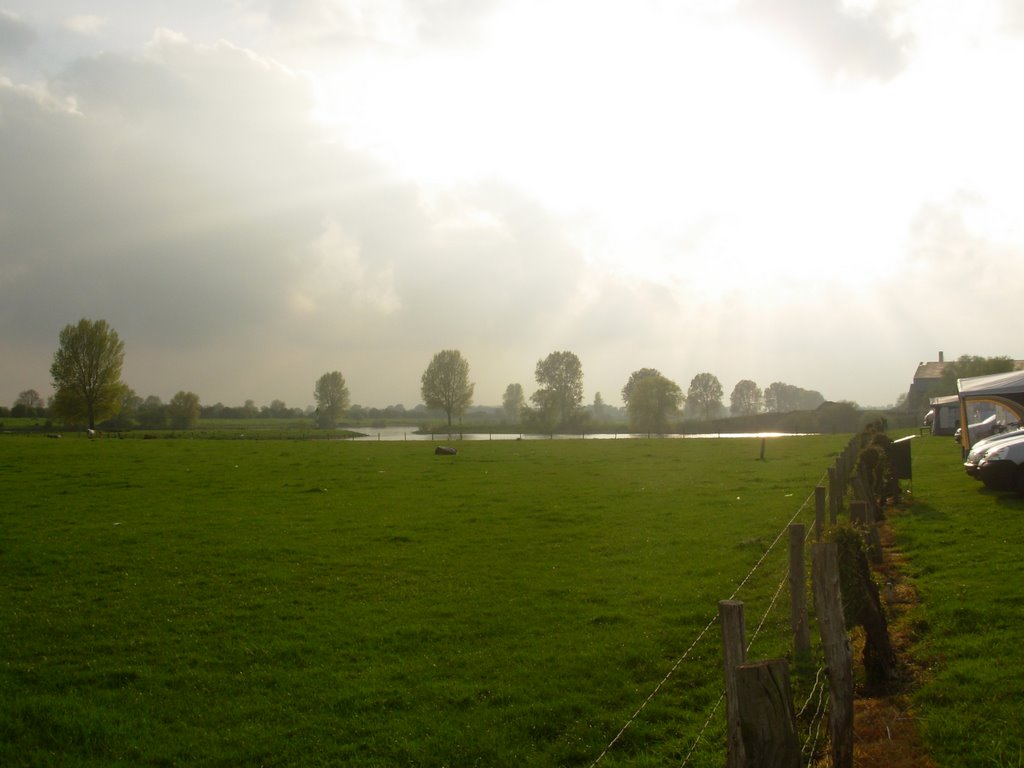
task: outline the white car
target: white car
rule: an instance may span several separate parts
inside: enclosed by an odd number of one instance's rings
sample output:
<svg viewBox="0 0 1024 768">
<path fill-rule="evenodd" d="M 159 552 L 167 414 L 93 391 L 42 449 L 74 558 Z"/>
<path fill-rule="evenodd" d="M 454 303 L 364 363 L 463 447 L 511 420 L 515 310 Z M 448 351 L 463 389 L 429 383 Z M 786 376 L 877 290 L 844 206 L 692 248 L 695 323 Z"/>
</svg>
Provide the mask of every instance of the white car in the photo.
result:
<svg viewBox="0 0 1024 768">
<path fill-rule="evenodd" d="M 977 467 L 978 476 L 987 487 L 994 490 L 1015 490 L 1019 495 L 1024 495 L 1024 433 L 1014 438 L 998 442 L 991 447 L 980 460 Z"/>
<path fill-rule="evenodd" d="M 1024 435 L 1024 428 L 1018 426 L 1010 430 L 980 440 L 972 446 L 964 462 L 964 467 L 967 474 L 979 480 L 978 464 L 985 456 L 989 450 L 1003 441 L 1015 439 Z"/>
</svg>

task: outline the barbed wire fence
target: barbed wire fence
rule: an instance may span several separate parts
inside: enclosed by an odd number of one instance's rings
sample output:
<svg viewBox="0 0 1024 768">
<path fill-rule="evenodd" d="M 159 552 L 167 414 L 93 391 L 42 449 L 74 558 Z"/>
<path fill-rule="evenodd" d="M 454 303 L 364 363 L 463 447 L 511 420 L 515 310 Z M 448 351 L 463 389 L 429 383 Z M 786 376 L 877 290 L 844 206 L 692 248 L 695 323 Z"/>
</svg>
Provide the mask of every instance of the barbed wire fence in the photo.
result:
<svg viewBox="0 0 1024 768">
<path fill-rule="evenodd" d="M 633 724 L 640 718 L 647 707 L 664 689 L 683 663 L 693 656 L 694 652 L 719 620 L 717 611 L 701 628 L 693 640 L 671 666 L 610 741 L 590 764 L 590 768 L 596 768 L 619 742 Z M 816 669 L 814 682 L 798 717 L 804 718 L 814 697 L 818 697 L 802 740 L 804 761 L 812 761 L 817 753 L 817 746 L 826 710 L 825 666 L 820 663 Z M 737 584 L 728 599 L 734 600 L 766 563 L 791 526 L 804 514 L 814 501 L 816 493 L 812 490 L 762 553 L 754 564 Z M 680 768 L 688 766 L 705 740 L 705 736 L 717 716 L 726 695 L 723 684 L 720 694 L 715 700 L 698 730 L 680 764 Z M 770 616 L 776 607 L 789 575 L 784 573 L 770 597 L 768 605 L 762 614 L 746 646 L 748 653 L 764 629 Z M 810 537 L 812 527 L 808 526 L 804 539 L 805 546 Z M 826 472 L 818 482 L 819 487 L 829 477 Z"/>
</svg>

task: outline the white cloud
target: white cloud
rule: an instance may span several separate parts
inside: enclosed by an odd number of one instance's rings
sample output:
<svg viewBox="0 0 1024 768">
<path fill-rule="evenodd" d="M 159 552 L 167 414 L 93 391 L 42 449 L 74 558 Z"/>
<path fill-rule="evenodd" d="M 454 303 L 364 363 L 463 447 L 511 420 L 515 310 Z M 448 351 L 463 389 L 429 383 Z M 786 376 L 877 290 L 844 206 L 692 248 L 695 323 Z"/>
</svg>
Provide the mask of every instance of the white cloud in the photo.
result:
<svg viewBox="0 0 1024 768">
<path fill-rule="evenodd" d="M 717 374 L 728 392 L 736 380 L 782 381 L 867 403 L 891 402 L 908 385 L 913 364 L 935 352 L 1024 355 L 1011 332 L 980 337 L 946 296 L 1005 297 L 1022 276 L 1021 119 L 1012 99 L 1024 52 L 993 3 L 943 17 L 930 3 L 817 3 L 776 0 L 692 4 L 553 2 L 308 2 L 221 7 L 210 15 L 187 1 L 166 12 L 140 4 L 124 14 L 99 1 L 92 38 L 59 27 L 70 11 L 31 5 L 0 17 L 0 53 L 37 69 L 31 77 L 5 70 L 0 86 L 0 176 L 19 182 L 0 186 L 0 320 L 11 331 L 3 342 L 0 393 L 45 388 L 47 363 L 60 327 L 81 317 L 106 317 L 127 341 L 129 383 L 143 394 L 194 390 L 206 400 L 309 403 L 313 381 L 326 370 L 342 369 L 356 402 L 416 404 L 421 372 L 436 349 L 457 347 L 469 358 L 480 402 L 495 403 L 512 380 L 531 392 L 534 363 L 552 350 L 571 349 L 583 360 L 588 401 L 598 389 L 612 403 L 632 370 L 651 365 L 685 385 L 700 370 Z"/>
<path fill-rule="evenodd" d="M 107 24 L 107 20 L 100 16 L 89 14 L 81 14 L 68 17 L 64 21 L 63 26 L 74 33 L 86 36 L 93 36 L 99 33 Z"/>
</svg>

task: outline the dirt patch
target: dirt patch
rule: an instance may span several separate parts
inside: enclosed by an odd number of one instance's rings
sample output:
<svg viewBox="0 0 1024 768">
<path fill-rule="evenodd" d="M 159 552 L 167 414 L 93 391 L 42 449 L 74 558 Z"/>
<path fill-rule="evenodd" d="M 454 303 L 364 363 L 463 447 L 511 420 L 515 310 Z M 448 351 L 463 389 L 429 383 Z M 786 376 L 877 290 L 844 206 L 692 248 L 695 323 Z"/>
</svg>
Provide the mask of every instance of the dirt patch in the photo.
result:
<svg viewBox="0 0 1024 768">
<path fill-rule="evenodd" d="M 926 754 L 911 701 L 911 695 L 923 672 L 911 659 L 910 648 L 914 638 L 907 613 L 919 603 L 919 594 L 905 576 L 904 558 L 894 547 L 892 530 L 887 522 L 880 526 L 884 554 L 882 564 L 875 566 L 888 616 L 890 635 L 900 665 L 901 675 L 886 695 L 869 697 L 857 694 L 854 704 L 854 764 L 859 768 L 935 768 L 935 762 Z M 890 506 L 886 513 L 891 517 L 900 515 L 904 509 Z M 853 636 L 855 660 L 860 656 L 859 637 Z"/>
</svg>

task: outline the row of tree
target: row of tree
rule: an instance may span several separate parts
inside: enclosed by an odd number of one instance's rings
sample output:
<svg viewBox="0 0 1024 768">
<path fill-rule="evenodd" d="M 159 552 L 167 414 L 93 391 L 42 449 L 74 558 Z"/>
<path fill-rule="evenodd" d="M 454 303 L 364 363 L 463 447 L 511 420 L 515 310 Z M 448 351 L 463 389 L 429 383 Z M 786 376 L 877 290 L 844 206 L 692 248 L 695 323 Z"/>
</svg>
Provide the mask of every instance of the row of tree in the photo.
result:
<svg viewBox="0 0 1024 768">
<path fill-rule="evenodd" d="M 350 394 L 341 371 L 325 372 L 315 383 L 313 393 L 316 406 L 313 412 L 288 407 L 279 399 L 259 410 L 251 400 L 236 408 L 220 405 L 203 407 L 197 394 L 181 390 L 166 405 L 156 396 L 141 398 L 121 380 L 125 348 L 114 329 L 103 320 L 82 320 L 63 329 L 50 371 L 55 392 L 49 405 L 49 414 L 66 424 L 93 427 L 104 422 L 117 429 L 131 426 L 191 428 L 202 417 L 230 418 L 315 416 L 318 425 L 327 428 L 337 426 L 350 410 Z M 694 376 L 686 392 L 676 383 L 652 367 L 633 371 L 621 392 L 630 425 L 635 431 L 668 432 L 671 420 L 683 415 L 705 421 L 724 414 L 723 387 L 717 377 L 705 371 Z M 555 351 L 535 364 L 536 389 L 527 400 L 521 383 L 509 383 L 503 397 L 502 408 L 508 423 L 548 428 L 578 427 L 583 419 L 583 368 L 578 356 L 569 351 Z M 470 380 L 470 365 L 458 350 L 448 349 L 435 354 L 421 377 L 421 395 L 426 407 L 445 414 L 449 429 L 472 405 L 475 386 Z M 825 401 L 821 394 L 777 381 L 763 391 L 752 380 L 742 380 L 731 390 L 729 411 L 736 416 L 813 409 Z M 23 408 L 26 415 L 42 415 L 43 400 L 33 389 L 20 394 L 16 406 Z M 608 408 L 598 392 L 590 413 L 600 418 Z"/>
<path fill-rule="evenodd" d="M 696 374 L 685 395 L 679 385 L 653 368 L 642 368 L 632 373 L 621 393 L 631 428 L 639 431 L 663 433 L 669 429 L 671 419 L 680 415 L 685 404 L 691 417 L 709 420 L 723 413 L 723 388 L 717 377 L 707 372 Z M 583 396 L 583 372 L 579 358 L 570 351 L 557 351 L 538 361 L 535 370 L 535 378 L 539 388 L 529 397 L 533 407 L 528 406 L 520 383 L 508 384 L 503 399 L 503 407 L 510 422 L 542 425 L 548 427 L 573 426 L 579 418 Z M 460 417 L 472 402 L 474 386 L 469 380 L 469 364 L 458 350 L 443 350 L 435 355 L 421 378 L 421 393 L 425 403 L 444 412 L 451 428 L 453 418 Z M 817 408 L 825 401 L 821 394 L 777 381 L 763 391 L 752 380 L 742 380 L 734 387 L 730 399 L 730 410 L 733 415 L 752 415 L 763 411 L 784 412 Z M 595 397 L 595 410 L 599 410 L 603 404 L 599 392 Z"/>
</svg>

